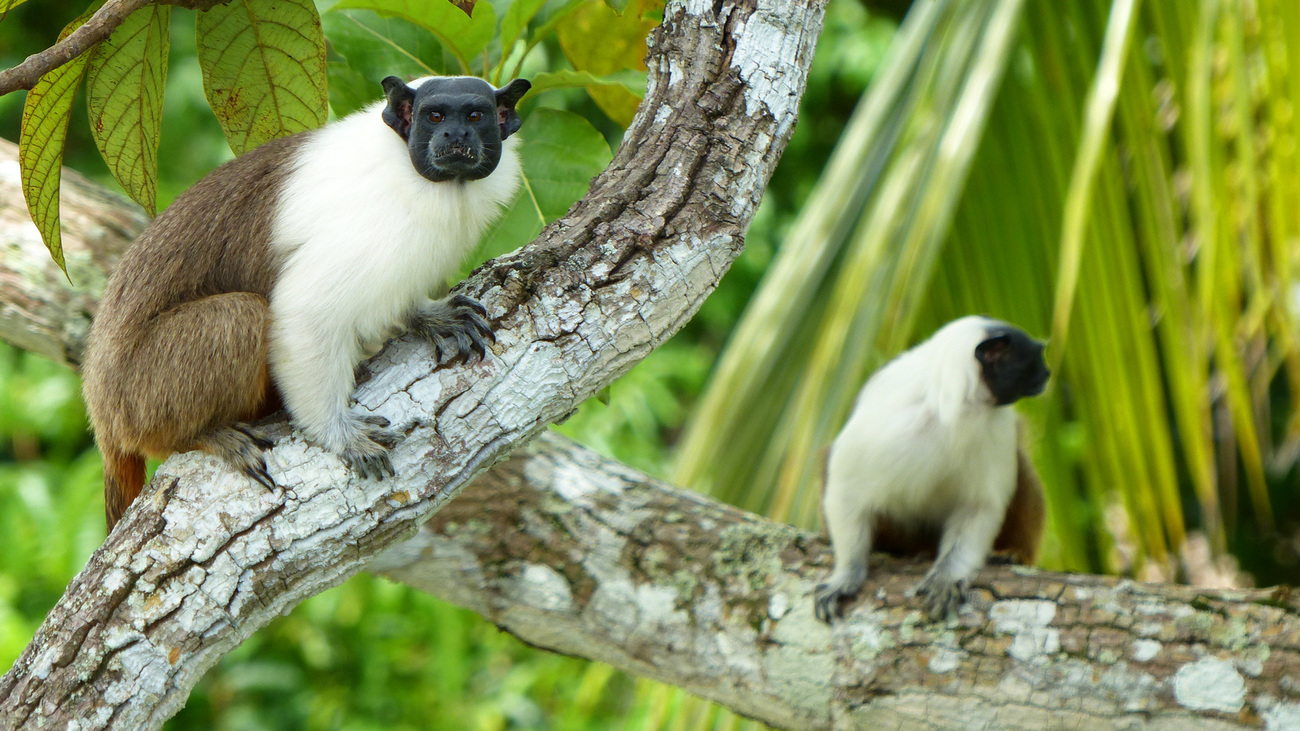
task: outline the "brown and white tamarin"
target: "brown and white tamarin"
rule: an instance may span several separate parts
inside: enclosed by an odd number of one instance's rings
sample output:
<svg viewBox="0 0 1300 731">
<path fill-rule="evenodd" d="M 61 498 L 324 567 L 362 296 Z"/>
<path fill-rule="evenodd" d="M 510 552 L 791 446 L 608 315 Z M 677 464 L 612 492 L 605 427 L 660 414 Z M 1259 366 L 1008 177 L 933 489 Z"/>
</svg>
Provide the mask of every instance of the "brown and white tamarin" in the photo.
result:
<svg viewBox="0 0 1300 731">
<path fill-rule="evenodd" d="M 322 128 L 271 141 L 213 171 L 176 200 L 134 242 L 111 277 L 93 322 L 82 373 L 90 420 L 104 458 L 106 515 L 110 530 L 143 488 L 145 457 L 198 449 L 217 455 L 268 487 L 273 486 L 262 452 L 269 444 L 245 424 L 284 406 L 303 434 L 365 476 L 379 478 L 393 474 L 382 431 L 385 421 L 350 410 L 355 368 L 365 354 L 403 325 L 434 344 L 437 359 L 483 356 L 492 333 L 481 304 L 460 295 L 432 301 L 428 294 L 444 284 L 515 191 L 521 178 L 515 133 L 522 124 L 514 108 L 531 84 L 517 79 L 499 90 L 474 77 L 436 77 L 409 82 L 388 76 L 382 84 L 386 99 Z"/>
</svg>

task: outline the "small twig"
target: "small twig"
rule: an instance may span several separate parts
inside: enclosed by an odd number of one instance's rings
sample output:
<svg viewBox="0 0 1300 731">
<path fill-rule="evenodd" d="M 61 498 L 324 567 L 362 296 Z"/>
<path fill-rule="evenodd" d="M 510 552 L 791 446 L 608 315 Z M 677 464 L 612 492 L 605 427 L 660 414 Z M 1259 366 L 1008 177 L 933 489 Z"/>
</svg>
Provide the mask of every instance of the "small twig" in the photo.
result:
<svg viewBox="0 0 1300 731">
<path fill-rule="evenodd" d="M 89 20 L 66 37 L 45 50 L 30 56 L 20 64 L 0 73 L 0 97 L 18 89 L 31 89 L 44 74 L 72 60 L 109 36 L 132 13 L 151 2 L 153 0 L 108 0 Z"/>
</svg>

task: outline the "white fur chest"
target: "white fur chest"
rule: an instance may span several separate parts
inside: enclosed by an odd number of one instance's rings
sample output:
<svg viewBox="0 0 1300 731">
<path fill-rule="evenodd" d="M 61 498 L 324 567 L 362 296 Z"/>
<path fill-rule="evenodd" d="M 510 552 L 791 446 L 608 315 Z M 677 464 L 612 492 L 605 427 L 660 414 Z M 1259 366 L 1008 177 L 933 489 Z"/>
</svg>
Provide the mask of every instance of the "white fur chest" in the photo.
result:
<svg viewBox="0 0 1300 731">
<path fill-rule="evenodd" d="M 1014 483 L 1016 464 L 1016 418 L 1013 409 L 995 406 L 981 379 L 973 348 L 982 334 L 982 328 L 969 328 L 971 333 L 959 332 L 933 338 L 884 366 L 864 386 L 849 420 L 833 444 L 828 465 L 828 509 L 861 510 L 884 513 L 904 522 L 929 522 L 943 518 L 962 504 L 1004 504 Z"/>
<path fill-rule="evenodd" d="M 405 142 L 381 121 L 382 102 L 317 131 L 304 145 L 279 199 L 271 246 L 285 263 L 271 297 L 272 315 L 283 320 L 314 311 L 321 316 L 315 327 L 326 321 L 347 332 L 330 333 L 345 339 L 369 340 L 381 335 L 400 322 L 410 309 L 453 273 L 516 189 L 520 176 L 516 136 L 506 140 L 498 168 L 488 177 L 478 181 L 434 183 L 420 176 L 413 168 Z"/>
</svg>

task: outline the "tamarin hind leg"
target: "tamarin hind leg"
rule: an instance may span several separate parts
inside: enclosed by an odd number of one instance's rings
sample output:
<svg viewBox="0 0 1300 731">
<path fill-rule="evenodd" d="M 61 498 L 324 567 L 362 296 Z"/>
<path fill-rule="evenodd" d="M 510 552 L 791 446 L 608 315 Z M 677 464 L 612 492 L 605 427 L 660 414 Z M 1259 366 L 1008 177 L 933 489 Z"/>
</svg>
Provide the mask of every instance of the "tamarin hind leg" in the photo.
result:
<svg viewBox="0 0 1300 731">
<path fill-rule="evenodd" d="M 194 448 L 217 456 L 237 468 L 269 490 L 275 490 L 275 484 L 267 471 L 264 455 L 264 451 L 272 446 L 271 442 L 257 435 L 244 425 L 237 425 L 217 427 L 202 435 L 196 440 Z"/>
<path fill-rule="evenodd" d="M 272 392 L 267 360 L 270 314 L 266 299 L 254 293 L 226 293 L 188 302 L 157 317 L 147 338 L 139 342 L 133 359 L 135 394 L 148 395 L 148 399 L 135 399 L 129 412 L 147 453 L 189 450 L 199 437 L 214 428 L 261 417 Z"/>
<path fill-rule="evenodd" d="M 145 332 L 121 339 L 106 331 L 86 375 L 86 393 L 98 439 L 106 461 L 106 503 L 120 505 L 116 513 L 119 517 L 140 489 L 122 491 L 108 480 L 110 454 L 131 453 L 162 457 L 175 452 L 200 449 L 224 458 L 263 484 L 270 483 L 260 451 L 266 443 L 234 424 L 264 416 L 277 402 L 267 366 L 267 345 L 270 316 L 266 298 L 253 293 L 225 293 L 185 303 L 154 318 Z"/>
</svg>

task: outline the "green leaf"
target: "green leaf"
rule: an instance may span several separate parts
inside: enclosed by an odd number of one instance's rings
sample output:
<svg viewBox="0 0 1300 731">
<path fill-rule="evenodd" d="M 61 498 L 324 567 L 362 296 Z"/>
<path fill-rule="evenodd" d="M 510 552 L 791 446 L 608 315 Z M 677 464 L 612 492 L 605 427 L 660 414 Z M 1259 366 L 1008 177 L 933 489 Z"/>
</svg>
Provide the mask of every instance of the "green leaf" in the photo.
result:
<svg viewBox="0 0 1300 731">
<path fill-rule="evenodd" d="M 10 10 L 25 2 L 27 0 L 0 0 L 0 19 L 3 19 L 3 14 L 7 13 Z"/>
<path fill-rule="evenodd" d="M 102 156 L 117 181 L 129 195 L 152 215 L 156 214 L 157 158 L 162 118 L 163 97 L 168 65 L 170 6 L 148 5 L 129 16 L 91 55 L 87 70 L 87 106 L 91 131 Z"/>
<path fill-rule="evenodd" d="M 565 70 L 539 73 L 531 79 L 532 86 L 526 98 L 551 90 L 565 88 L 603 86 L 618 87 L 631 93 L 640 99 L 645 95 L 647 83 L 645 72 L 629 69 L 599 76 L 586 71 Z"/>
<path fill-rule="evenodd" d="M 467 16 L 465 12 L 447 0 L 343 0 L 333 10 L 364 9 L 402 18 L 422 27 L 433 33 L 458 60 L 464 73 L 470 73 L 470 61 L 485 49 L 494 36 L 496 25 L 495 11 L 489 2 L 475 4 L 472 17 Z"/>
<path fill-rule="evenodd" d="M 501 54 L 503 58 L 509 55 L 514 45 L 527 28 L 529 23 L 546 3 L 548 0 L 513 0 L 502 19 L 500 31 L 501 47 Z"/>
<path fill-rule="evenodd" d="M 623 15 L 630 0 L 604 0 L 605 4 L 618 15 Z"/>
<path fill-rule="evenodd" d="M 653 0 L 638 0 L 636 11 L 617 14 L 601 0 L 590 0 L 556 26 L 561 47 L 574 69 L 600 76 L 628 69 L 645 71 L 646 37 L 658 22 L 646 16 L 661 4 Z M 599 85 L 586 87 L 598 106 L 614 121 L 625 127 L 630 123 L 641 100 L 639 96 L 617 85 Z"/>
<path fill-rule="evenodd" d="M 538 108 L 527 117 L 519 134 L 521 138 L 520 152 L 524 180 L 519 193 L 509 206 L 504 216 L 487 235 L 477 263 L 519 247 L 534 238 L 544 226 L 562 215 L 587 192 L 591 180 L 609 164 L 613 156 L 604 137 L 584 117 L 570 112 L 547 108 Z"/>
<path fill-rule="evenodd" d="M 19 159 L 23 192 L 30 214 L 54 260 L 66 274 L 66 265 L 62 249 L 59 219 L 59 194 L 64 146 L 67 134 L 72 102 L 90 56 L 93 52 L 93 47 L 67 63 L 52 70 L 40 78 L 26 97 L 21 125 Z M 96 1 L 80 16 L 67 25 L 59 35 L 60 41 L 89 19 L 102 3 Z"/>
<path fill-rule="evenodd" d="M 239 155 L 269 140 L 323 125 L 328 115 L 325 45 L 319 16 L 311 0 L 236 0 L 227 5 L 219 5 L 197 15 L 198 58 L 203 72 L 205 92 L 233 151 Z"/>
<path fill-rule="evenodd" d="M 331 104 L 336 115 L 343 116 L 382 96 L 380 83 L 385 76 L 394 75 L 407 79 L 422 76 L 441 75 L 446 72 L 442 45 L 427 31 L 402 18 L 384 17 L 367 10 L 333 10 L 322 15 L 323 28 L 331 46 L 329 89 Z"/>
<path fill-rule="evenodd" d="M 498 84 L 502 79 L 507 61 L 514 57 L 515 64 L 512 72 L 508 78 L 518 77 L 522 65 L 533 49 L 547 37 L 555 34 L 556 28 L 574 13 L 581 8 L 586 0 L 564 0 L 560 6 L 549 13 L 545 13 L 545 20 L 531 35 L 524 49 L 517 56 L 513 54 L 513 40 L 508 47 L 504 42 L 501 47 L 501 56 L 492 78 Z M 523 35 L 527 29 L 527 21 L 519 25 L 518 34 Z M 501 37 L 506 39 L 506 21 L 503 20 Z M 525 14 L 525 9 L 521 7 L 520 18 Z M 512 29 L 517 21 L 512 19 L 511 24 Z M 538 11 L 534 11 L 531 17 L 536 17 Z M 513 3 L 510 9 L 514 8 Z"/>
</svg>

